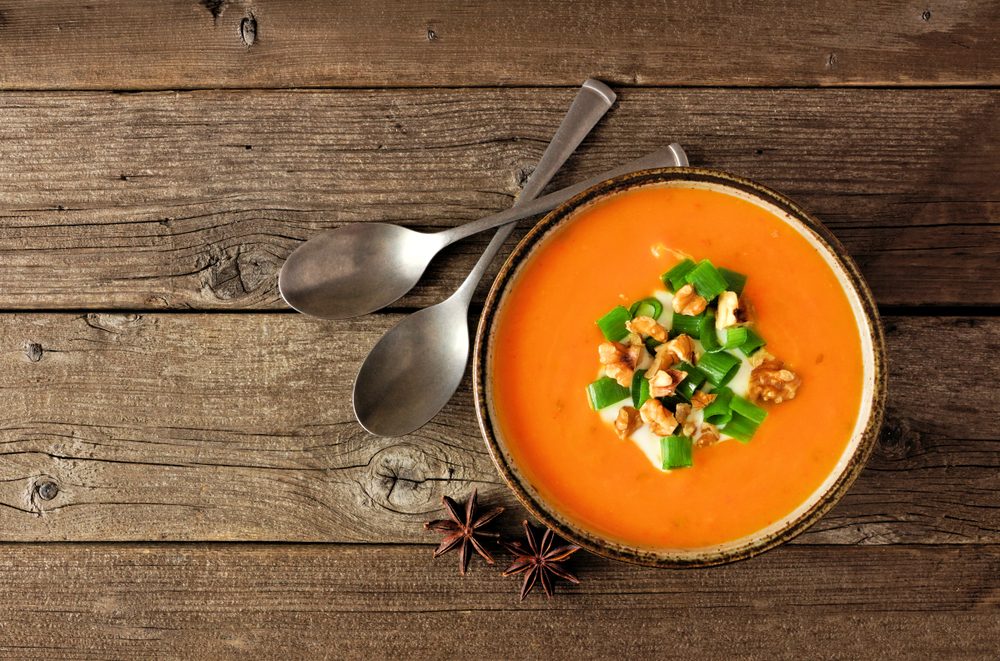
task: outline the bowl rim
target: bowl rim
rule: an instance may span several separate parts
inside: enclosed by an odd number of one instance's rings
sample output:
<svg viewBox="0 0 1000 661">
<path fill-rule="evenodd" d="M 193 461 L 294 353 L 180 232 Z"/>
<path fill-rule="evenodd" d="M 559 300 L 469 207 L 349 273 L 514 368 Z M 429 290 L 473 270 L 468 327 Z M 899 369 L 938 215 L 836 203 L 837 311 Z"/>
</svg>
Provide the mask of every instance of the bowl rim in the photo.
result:
<svg viewBox="0 0 1000 661">
<path fill-rule="evenodd" d="M 856 265 L 845 248 L 821 222 L 788 197 L 748 179 L 717 170 L 687 167 L 674 167 L 644 170 L 614 177 L 585 190 L 548 213 L 521 239 L 504 262 L 489 291 L 477 327 L 473 359 L 473 384 L 474 402 L 480 430 L 492 460 L 504 481 L 525 508 L 536 518 L 565 539 L 595 554 L 619 561 L 658 567 L 683 568 L 712 566 L 750 558 L 788 541 L 814 524 L 840 500 L 857 478 L 874 449 L 883 420 L 887 389 L 886 351 L 883 331 L 874 297 Z M 576 211 L 598 200 L 633 189 L 667 182 L 695 182 L 712 184 L 739 191 L 773 205 L 804 225 L 827 249 L 842 269 L 859 301 L 871 333 L 874 379 L 871 411 L 858 443 L 838 478 L 822 493 L 810 507 L 776 531 L 735 548 L 697 553 L 697 548 L 682 556 L 673 551 L 640 548 L 605 538 L 554 515 L 523 484 L 527 481 L 509 462 L 502 448 L 490 414 L 486 394 L 488 343 L 501 299 L 521 263 L 530 256 L 545 236 L 572 217 Z"/>
</svg>

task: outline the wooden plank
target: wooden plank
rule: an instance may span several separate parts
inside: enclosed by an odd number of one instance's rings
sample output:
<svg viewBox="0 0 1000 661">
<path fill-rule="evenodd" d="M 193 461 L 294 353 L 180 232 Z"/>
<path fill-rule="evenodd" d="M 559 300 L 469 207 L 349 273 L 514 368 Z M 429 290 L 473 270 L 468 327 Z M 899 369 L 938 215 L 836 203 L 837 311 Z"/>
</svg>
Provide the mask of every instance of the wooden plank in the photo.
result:
<svg viewBox="0 0 1000 661">
<path fill-rule="evenodd" d="M 370 437 L 354 422 L 350 407 L 350 383 L 366 351 L 400 315 L 381 315 L 343 323 L 325 323 L 297 315 L 147 314 L 0 314 L 0 538 L 7 540 L 251 540 L 364 542 L 429 542 L 421 523 L 436 515 L 442 494 L 463 495 L 477 486 L 486 498 L 514 509 L 507 526 L 515 526 L 522 512 L 500 480 L 478 434 L 468 383 L 437 419 L 411 436 L 395 439 Z M 874 459 L 842 503 L 797 542 L 809 544 L 1000 543 L 1000 437 L 986 411 L 998 410 L 1000 396 L 995 389 L 968 390 L 969 356 L 978 356 L 984 384 L 1000 380 L 1000 367 L 988 357 L 1000 351 L 1000 318 L 901 318 L 887 319 L 892 375 L 887 428 Z"/>
<path fill-rule="evenodd" d="M 552 602 L 533 594 L 520 606 L 516 600 L 517 580 L 476 564 L 465 578 L 459 577 L 452 558 L 431 561 L 429 549 L 397 546 L 175 545 L 128 546 L 106 545 L 7 545 L 0 557 L 0 654 L 13 657 L 43 655 L 47 658 L 170 657 L 287 658 L 288 651 L 309 658 L 580 658 L 581 650 L 595 658 L 778 658 L 988 658 L 1000 641 L 998 609 L 1000 554 L 997 547 L 787 547 L 743 563 L 705 570 L 668 571 L 640 568 L 581 555 L 572 564 L 584 582 L 578 587 L 563 588 Z"/>
<path fill-rule="evenodd" d="M 433 229 L 470 220 L 508 206 L 558 124 L 574 93 L 566 88 L 450 91 L 204 92 L 125 95 L 81 93 L 4 94 L 0 100 L 0 190 L 0 309 L 282 309 L 275 273 L 289 252 L 314 233 L 349 222 L 386 221 Z M 1000 305 L 1000 228 L 997 211 L 1000 189 L 995 167 L 1000 158 L 1000 106 L 997 91 L 863 90 L 659 90 L 623 90 L 620 102 L 553 185 L 564 185 L 630 160 L 675 138 L 688 147 L 693 163 L 746 175 L 794 196 L 825 221 L 856 257 L 882 304 Z M 402 306 L 438 302 L 457 285 L 486 243 L 483 236 L 451 248 Z"/>
<path fill-rule="evenodd" d="M 127 3 L 22 0 L 5 2 L 0 20 L 0 87 L 10 89 L 109 89 L 530 85 L 576 85 L 589 76 L 600 76 L 620 84 L 647 85 L 978 85 L 1000 83 L 1000 12 L 991 0 L 959 0 L 931 6 L 919 1 L 853 0 L 832 7 L 816 2 L 737 5 L 721 0 L 699 3 L 697 10 L 680 1 L 539 3 L 528 0 L 494 3 L 372 1 L 364 3 L 280 0 L 181 0 Z"/>
</svg>

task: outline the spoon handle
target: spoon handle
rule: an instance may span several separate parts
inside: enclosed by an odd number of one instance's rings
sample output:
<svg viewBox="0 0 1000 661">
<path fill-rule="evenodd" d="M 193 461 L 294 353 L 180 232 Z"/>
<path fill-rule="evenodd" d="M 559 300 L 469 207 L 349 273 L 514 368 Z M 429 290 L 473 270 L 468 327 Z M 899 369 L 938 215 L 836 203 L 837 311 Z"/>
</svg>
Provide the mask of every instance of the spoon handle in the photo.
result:
<svg viewBox="0 0 1000 661">
<path fill-rule="evenodd" d="M 570 108 L 535 168 L 529 177 L 513 206 L 518 208 L 535 199 L 585 138 L 615 102 L 616 94 L 602 82 L 589 78 L 581 87 Z M 485 271 L 503 245 L 516 225 L 512 223 L 499 229 L 472 270 L 451 298 L 470 300 Z"/>
<path fill-rule="evenodd" d="M 442 247 L 477 233 L 549 211 L 589 188 L 610 178 L 640 170 L 664 167 L 684 167 L 689 164 L 686 154 L 680 144 L 672 143 L 667 147 L 581 182 L 515 206 L 501 212 L 434 234 L 441 238 Z"/>
</svg>

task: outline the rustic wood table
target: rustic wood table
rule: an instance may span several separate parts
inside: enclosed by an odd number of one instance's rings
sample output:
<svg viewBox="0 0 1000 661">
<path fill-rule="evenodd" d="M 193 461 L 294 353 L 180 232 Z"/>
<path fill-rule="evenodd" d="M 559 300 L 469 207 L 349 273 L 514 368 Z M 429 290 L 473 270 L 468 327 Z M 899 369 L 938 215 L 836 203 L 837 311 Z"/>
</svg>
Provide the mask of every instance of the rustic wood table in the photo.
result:
<svg viewBox="0 0 1000 661">
<path fill-rule="evenodd" d="M 0 566 L 0 652 L 9 657 L 490 657 L 996 657 L 1000 641 L 1000 171 L 1000 5 L 995 0 L 786 2 L 389 2 L 0 0 Z M 880 302 L 891 360 L 889 409 L 879 448 L 846 498 L 806 534 L 758 558 L 717 569 L 670 571 L 627 566 L 580 554 L 573 565 L 583 584 L 517 603 L 518 582 L 474 560 L 469 576 L 459 577 L 454 556 L 431 560 L 437 537 L 422 530 L 445 494 L 463 496 L 477 486 L 484 501 L 506 505 L 505 529 L 514 529 L 524 514 L 501 482 L 478 434 L 468 381 L 441 415 L 408 438 L 373 438 L 356 425 L 350 409 L 351 380 L 368 348 L 407 311 L 440 300 L 458 283 L 486 243 L 481 236 L 448 250 L 418 288 L 390 311 L 347 322 L 323 322 L 289 312 L 276 291 L 276 272 L 290 251 L 317 232 L 347 223 L 388 220 L 419 228 L 451 226 L 510 206 L 579 86 L 588 75 L 607 80 L 620 101 L 552 184 L 567 185 L 675 140 L 687 147 L 693 164 L 726 169 L 786 192 L 814 211 L 851 250 Z"/>
</svg>

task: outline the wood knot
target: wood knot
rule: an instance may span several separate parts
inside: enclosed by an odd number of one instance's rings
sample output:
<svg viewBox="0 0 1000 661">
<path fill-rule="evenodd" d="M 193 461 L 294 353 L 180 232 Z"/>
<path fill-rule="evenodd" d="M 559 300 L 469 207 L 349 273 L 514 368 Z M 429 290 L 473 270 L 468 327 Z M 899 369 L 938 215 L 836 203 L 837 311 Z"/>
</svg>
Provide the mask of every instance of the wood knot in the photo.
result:
<svg viewBox="0 0 1000 661">
<path fill-rule="evenodd" d="M 42 359 L 44 351 L 41 344 L 33 342 L 25 343 L 25 354 L 30 362 L 38 362 Z"/>
<path fill-rule="evenodd" d="M 835 67 L 838 61 L 838 56 L 834 53 L 830 53 L 826 59 L 826 68 L 831 69 Z"/>
<path fill-rule="evenodd" d="M 248 48 L 252 46 L 256 41 L 258 28 L 256 19 L 252 13 L 242 19 L 239 27 L 241 39 L 244 45 Z"/>
<path fill-rule="evenodd" d="M 429 42 L 436 41 L 439 37 L 434 29 L 430 27 L 427 28 L 426 37 Z"/>
<path fill-rule="evenodd" d="M 46 480 L 41 480 L 35 484 L 35 493 L 40 500 L 49 501 L 55 498 L 58 494 L 60 490 L 57 484 L 51 480 L 45 479 Z"/>
<path fill-rule="evenodd" d="M 432 455 L 424 449 L 411 444 L 405 443 L 388 447 L 379 451 L 369 464 L 368 480 L 370 489 L 366 489 L 376 505 L 397 513 L 420 514 L 437 507 L 455 470 L 450 462 Z"/>
<path fill-rule="evenodd" d="M 225 8 L 226 0 L 200 0 L 200 4 L 206 8 L 211 13 L 214 22 L 221 16 Z"/>
<path fill-rule="evenodd" d="M 202 255 L 198 260 L 196 265 L 201 271 L 202 290 L 210 293 L 212 297 L 222 300 L 234 300 L 258 294 L 265 295 L 275 287 L 275 274 L 278 269 L 276 258 L 265 250 L 257 251 L 253 247 L 237 246 L 228 250 L 211 249 L 208 255 Z"/>
<path fill-rule="evenodd" d="M 92 328 L 111 334 L 116 335 L 141 326 L 144 322 L 143 316 L 139 314 L 97 313 L 88 313 L 84 318 L 85 323 Z"/>
<path fill-rule="evenodd" d="M 926 9 L 922 12 L 921 17 L 921 19 L 925 22 L 929 22 L 932 16 L 932 12 L 928 9 Z"/>
<path fill-rule="evenodd" d="M 908 420 L 902 418 L 890 417 L 885 421 L 876 449 L 877 456 L 888 461 L 899 461 L 917 454 L 922 451 L 922 443 L 921 434 L 912 428 Z"/>
</svg>

